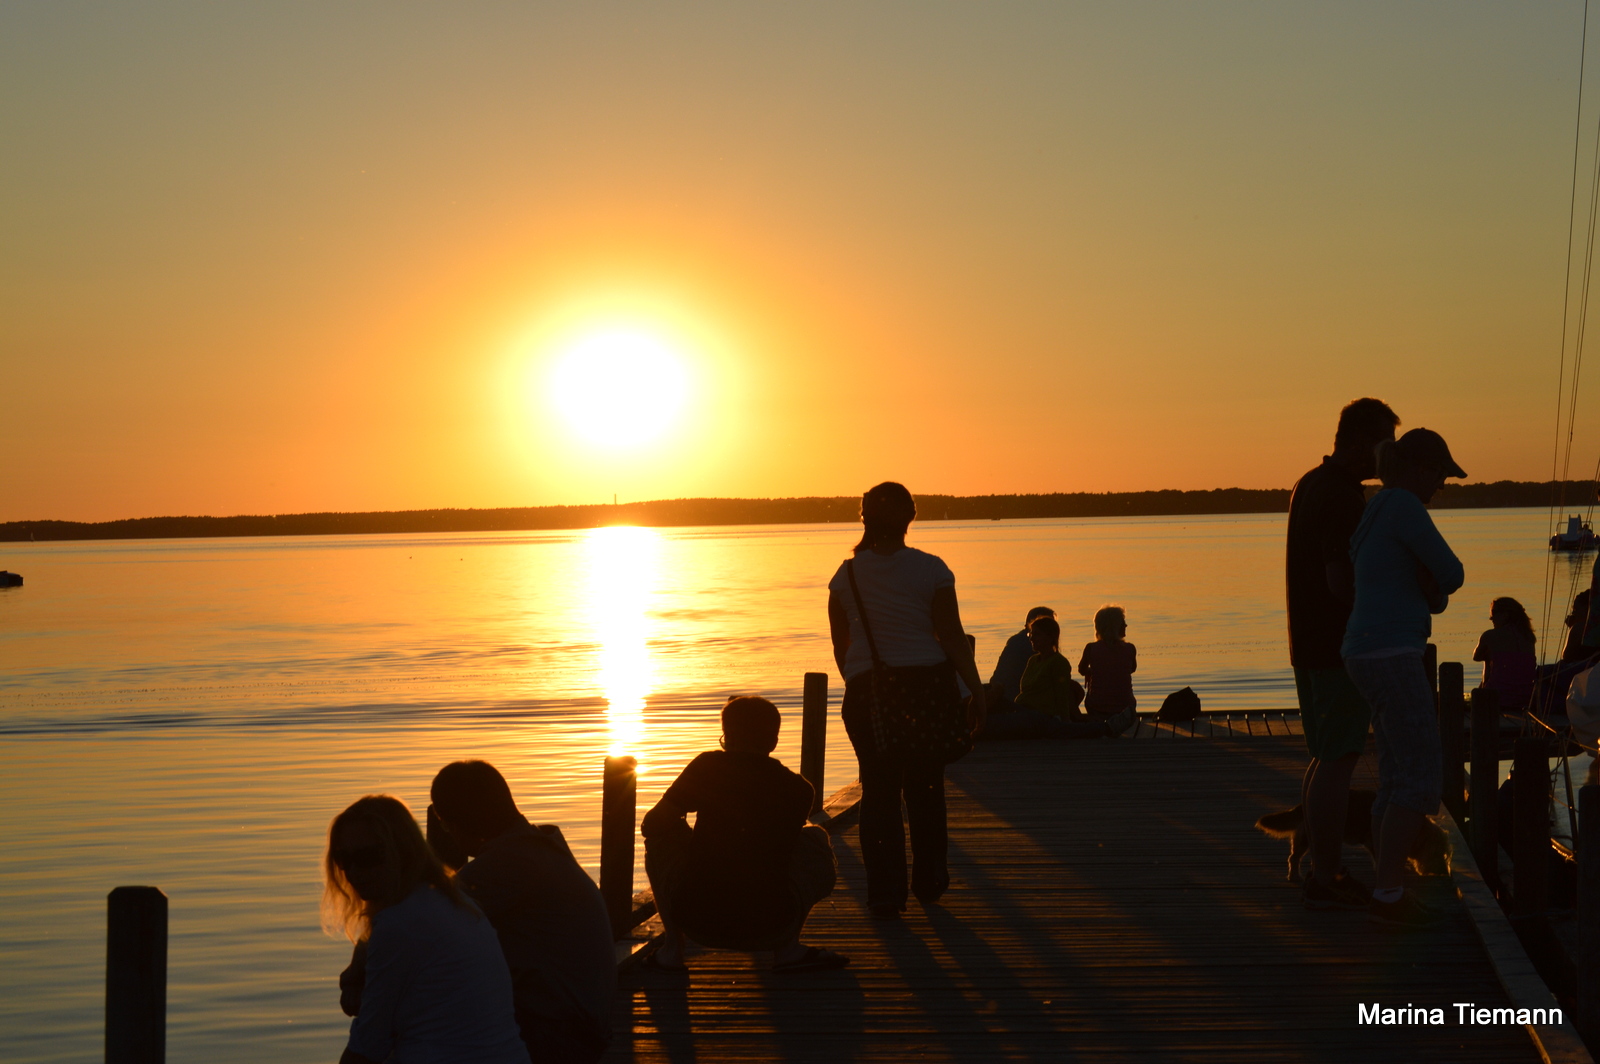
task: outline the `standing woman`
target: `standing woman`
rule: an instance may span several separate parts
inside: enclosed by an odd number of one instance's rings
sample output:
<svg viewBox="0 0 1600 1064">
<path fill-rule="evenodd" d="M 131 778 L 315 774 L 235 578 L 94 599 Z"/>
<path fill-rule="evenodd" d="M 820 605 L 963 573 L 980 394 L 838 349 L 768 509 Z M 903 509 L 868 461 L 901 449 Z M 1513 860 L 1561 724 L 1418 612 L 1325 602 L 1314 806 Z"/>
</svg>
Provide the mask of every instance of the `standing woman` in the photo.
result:
<svg viewBox="0 0 1600 1064">
<path fill-rule="evenodd" d="M 903 796 L 911 838 L 912 862 L 910 889 L 924 905 L 936 901 L 949 886 L 943 763 L 885 755 L 878 750 L 872 721 L 874 644 L 880 661 L 889 668 L 929 668 L 941 696 L 959 703 L 958 675 L 971 696 L 966 718 L 975 731 L 981 725 L 984 711 L 983 689 L 959 615 L 954 575 L 940 558 L 907 546 L 904 538 L 917 510 L 909 492 L 902 484 L 885 481 L 862 496 L 863 537 L 830 582 L 828 612 L 835 660 L 846 681 L 842 718 L 858 758 L 862 789 L 860 833 L 868 883 L 867 905 L 874 919 L 897 919 L 907 900 L 906 838 L 900 810 Z M 866 612 L 864 626 L 857 598 Z"/>
<path fill-rule="evenodd" d="M 1449 477 L 1465 477 L 1440 435 L 1420 427 L 1377 447 L 1377 472 L 1384 486 L 1368 503 L 1350 542 L 1356 595 L 1341 650 L 1347 673 L 1372 710 L 1380 780 L 1372 811 L 1376 858 L 1376 886 L 1368 909 L 1371 923 L 1402 930 L 1427 926 L 1442 918 L 1404 891 L 1403 874 L 1407 853 L 1425 818 L 1437 812 L 1442 792 L 1442 758 L 1432 693 L 1421 659 L 1431 630 L 1431 614 L 1444 612 L 1450 595 L 1463 585 L 1464 569 L 1431 520 L 1425 505 Z"/>
<path fill-rule="evenodd" d="M 435 855 L 405 804 L 389 795 L 369 795 L 358 800 L 332 820 L 325 862 L 324 926 L 366 946 L 364 978 L 359 990 L 349 1041 L 339 1064 L 530 1064 L 514 1015 L 511 977 L 494 928 L 471 901 L 465 898 Z"/>
</svg>

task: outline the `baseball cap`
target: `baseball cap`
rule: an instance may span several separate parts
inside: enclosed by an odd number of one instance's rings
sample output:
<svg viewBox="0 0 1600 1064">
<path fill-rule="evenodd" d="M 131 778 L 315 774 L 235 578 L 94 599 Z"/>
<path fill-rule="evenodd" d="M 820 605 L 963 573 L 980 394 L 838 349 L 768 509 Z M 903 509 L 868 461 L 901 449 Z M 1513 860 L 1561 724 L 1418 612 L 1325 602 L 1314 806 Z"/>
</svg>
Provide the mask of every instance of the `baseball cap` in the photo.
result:
<svg viewBox="0 0 1600 1064">
<path fill-rule="evenodd" d="M 1393 445 L 1404 460 L 1414 465 L 1442 469 L 1446 477 L 1464 478 L 1468 475 L 1454 460 L 1443 437 L 1434 431 L 1424 428 L 1415 428 L 1403 434 Z"/>
</svg>

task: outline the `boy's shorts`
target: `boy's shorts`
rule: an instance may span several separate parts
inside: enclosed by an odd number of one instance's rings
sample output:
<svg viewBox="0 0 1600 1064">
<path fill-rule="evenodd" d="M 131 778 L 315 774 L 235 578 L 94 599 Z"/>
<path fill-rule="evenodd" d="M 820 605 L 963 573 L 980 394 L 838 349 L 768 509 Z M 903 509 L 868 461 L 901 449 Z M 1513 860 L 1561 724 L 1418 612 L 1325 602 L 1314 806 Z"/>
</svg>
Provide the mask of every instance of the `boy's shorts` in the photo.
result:
<svg viewBox="0 0 1600 1064">
<path fill-rule="evenodd" d="M 1308 669 L 1294 668 L 1294 675 L 1307 749 L 1314 759 L 1330 760 L 1363 752 L 1371 722 L 1371 711 L 1345 669 Z"/>
</svg>

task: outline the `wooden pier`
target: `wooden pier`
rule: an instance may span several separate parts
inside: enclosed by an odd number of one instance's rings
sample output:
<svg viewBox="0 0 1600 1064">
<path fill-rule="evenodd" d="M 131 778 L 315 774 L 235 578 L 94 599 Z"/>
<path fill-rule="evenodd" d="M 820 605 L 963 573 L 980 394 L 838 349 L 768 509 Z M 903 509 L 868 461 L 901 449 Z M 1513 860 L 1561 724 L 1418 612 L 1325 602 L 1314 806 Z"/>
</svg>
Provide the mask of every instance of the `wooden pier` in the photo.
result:
<svg viewBox="0 0 1600 1064">
<path fill-rule="evenodd" d="M 1524 1027 L 1461 1025 L 1454 1002 L 1506 1008 L 1510 1003 L 1478 933 L 1448 878 L 1417 881 L 1431 903 L 1450 908 L 1452 918 L 1438 929 L 1412 934 L 1382 933 L 1368 926 L 1364 913 L 1311 913 L 1285 878 L 1287 846 L 1254 830 L 1258 815 L 1297 804 L 1305 754 L 1292 713 L 1173 727 L 1140 726 L 1133 736 L 1154 741 L 988 743 L 948 770 L 952 888 L 941 904 L 924 909 L 913 901 L 901 922 L 872 922 L 863 909 L 865 878 L 853 829 L 835 833 L 841 880 L 833 896 L 814 909 L 805 939 L 850 956 L 853 964 L 837 973 L 773 975 L 769 956 L 691 950 L 688 975 L 625 969 L 608 1061 L 721 1062 L 1214 1060 L 1219 1061 L 1530 1061 L 1587 1057 L 1543 1053 Z M 1359 1024 L 1358 1003 L 1445 1009 L 1443 1026 Z M 1346 851 L 1351 870 L 1370 883 L 1372 869 L 1364 853 Z"/>
</svg>

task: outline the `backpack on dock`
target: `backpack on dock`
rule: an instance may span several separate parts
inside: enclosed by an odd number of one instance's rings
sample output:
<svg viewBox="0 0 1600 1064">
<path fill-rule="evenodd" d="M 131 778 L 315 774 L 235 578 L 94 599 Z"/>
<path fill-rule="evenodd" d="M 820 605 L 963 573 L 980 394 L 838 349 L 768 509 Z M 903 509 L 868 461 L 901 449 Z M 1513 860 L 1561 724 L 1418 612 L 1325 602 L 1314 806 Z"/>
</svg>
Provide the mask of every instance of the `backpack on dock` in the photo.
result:
<svg viewBox="0 0 1600 1064">
<path fill-rule="evenodd" d="M 1182 722 L 1197 719 L 1202 711 L 1199 696 L 1187 686 L 1168 695 L 1156 715 L 1156 720 L 1164 722 Z"/>
</svg>

